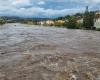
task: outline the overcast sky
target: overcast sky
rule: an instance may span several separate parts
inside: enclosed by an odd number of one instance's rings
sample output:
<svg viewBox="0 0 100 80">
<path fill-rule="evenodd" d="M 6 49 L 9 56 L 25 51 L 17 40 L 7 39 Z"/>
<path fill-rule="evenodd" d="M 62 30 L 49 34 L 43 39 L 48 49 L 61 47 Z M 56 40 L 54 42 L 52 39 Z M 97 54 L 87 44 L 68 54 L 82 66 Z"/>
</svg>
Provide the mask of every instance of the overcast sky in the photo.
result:
<svg viewBox="0 0 100 80">
<path fill-rule="evenodd" d="M 85 8 L 85 6 L 89 5 L 90 10 L 99 10 L 100 8 L 100 0 L 0 0 L 0 15 L 3 16 L 12 16 L 27 17 L 54 17 L 63 16 L 68 14 L 72 14 L 78 12 L 84 12 Z"/>
</svg>

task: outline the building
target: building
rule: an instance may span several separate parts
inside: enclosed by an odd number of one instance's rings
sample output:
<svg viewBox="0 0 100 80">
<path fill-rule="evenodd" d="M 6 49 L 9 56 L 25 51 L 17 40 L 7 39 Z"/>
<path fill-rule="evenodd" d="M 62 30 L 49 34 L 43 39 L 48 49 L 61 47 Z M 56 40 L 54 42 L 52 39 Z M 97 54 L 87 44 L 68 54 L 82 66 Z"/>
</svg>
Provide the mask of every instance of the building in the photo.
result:
<svg viewBox="0 0 100 80">
<path fill-rule="evenodd" d="M 48 20 L 44 23 L 46 23 L 46 25 L 51 26 L 49 25 L 54 25 L 54 21 L 52 20 Z"/>
<path fill-rule="evenodd" d="M 45 23 L 45 21 L 41 21 L 37 23 L 39 24 L 37 25 L 39 25 L 43 26 Z"/>
<path fill-rule="evenodd" d="M 96 16 L 95 20 L 94 27 L 98 28 L 96 29 L 100 28 L 100 11 L 96 12 L 95 16 Z"/>
<path fill-rule="evenodd" d="M 78 20 L 77 19 L 77 23 L 83 23 L 83 18 L 82 18 Z"/>
<path fill-rule="evenodd" d="M 49 26 L 54 25 L 54 21 L 52 20 L 45 20 L 47 21 L 42 21 L 38 22 L 38 25 L 43 25 L 41 26 L 45 25 L 43 26 Z"/>
<path fill-rule="evenodd" d="M 55 21 L 61 24 L 64 24 L 66 22 L 63 20 L 57 20 L 59 21 Z"/>
</svg>

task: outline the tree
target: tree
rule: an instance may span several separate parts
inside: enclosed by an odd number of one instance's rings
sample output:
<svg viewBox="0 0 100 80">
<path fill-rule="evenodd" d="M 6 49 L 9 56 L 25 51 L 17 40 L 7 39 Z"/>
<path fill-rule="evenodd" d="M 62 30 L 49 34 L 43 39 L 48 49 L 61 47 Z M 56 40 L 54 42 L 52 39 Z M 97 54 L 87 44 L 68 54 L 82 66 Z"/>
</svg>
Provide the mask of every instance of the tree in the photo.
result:
<svg viewBox="0 0 100 80">
<path fill-rule="evenodd" d="M 4 19 L 0 19 L 0 25 L 2 25 L 6 23 L 6 21 Z"/>
<path fill-rule="evenodd" d="M 78 29 L 77 25 L 77 21 L 75 16 L 70 16 L 68 19 L 68 21 L 67 28 L 72 29 Z"/>
<path fill-rule="evenodd" d="M 83 27 L 86 29 L 93 29 L 94 25 L 94 12 L 90 12 L 88 11 L 88 7 L 87 5 L 86 10 L 84 14 L 83 23 Z"/>
<path fill-rule="evenodd" d="M 90 12 L 89 14 L 90 18 L 89 16 L 90 21 L 89 19 L 90 23 L 90 25 L 91 27 L 89 28 L 93 29 L 94 27 L 94 23 L 95 13 L 94 12 Z"/>
</svg>

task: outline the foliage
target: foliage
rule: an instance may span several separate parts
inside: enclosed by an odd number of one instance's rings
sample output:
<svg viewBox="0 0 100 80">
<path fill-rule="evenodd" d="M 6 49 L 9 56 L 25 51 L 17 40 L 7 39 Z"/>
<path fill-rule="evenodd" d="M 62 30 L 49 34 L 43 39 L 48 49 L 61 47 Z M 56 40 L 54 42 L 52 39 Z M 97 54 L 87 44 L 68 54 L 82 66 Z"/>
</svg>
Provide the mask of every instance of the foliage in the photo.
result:
<svg viewBox="0 0 100 80">
<path fill-rule="evenodd" d="M 37 25 L 37 21 L 33 20 L 25 20 L 21 23 L 32 25 Z"/>
<path fill-rule="evenodd" d="M 94 25 L 94 12 L 89 12 L 87 9 L 86 12 L 84 14 L 83 23 L 83 27 L 86 29 L 93 29 Z"/>
<path fill-rule="evenodd" d="M 100 28 L 95 29 L 98 31 L 100 31 Z"/>
<path fill-rule="evenodd" d="M 83 14 L 81 13 L 77 13 L 73 16 L 83 18 Z"/>
<path fill-rule="evenodd" d="M 82 29 L 82 23 L 76 23 L 76 28 L 78 29 Z"/>
<path fill-rule="evenodd" d="M 56 21 L 55 21 L 54 25 L 59 27 L 64 26 L 64 23 L 60 23 Z"/>
<path fill-rule="evenodd" d="M 90 12 L 89 14 L 90 18 L 89 16 L 90 20 L 89 19 L 91 28 L 92 30 L 94 26 L 94 22 L 95 14 L 94 12 Z"/>
<path fill-rule="evenodd" d="M 76 17 L 74 16 L 70 16 L 68 20 L 68 23 L 67 28 L 72 29 L 78 29 Z"/>
<path fill-rule="evenodd" d="M 0 25 L 2 25 L 6 23 L 6 21 L 4 19 L 0 19 Z"/>
</svg>

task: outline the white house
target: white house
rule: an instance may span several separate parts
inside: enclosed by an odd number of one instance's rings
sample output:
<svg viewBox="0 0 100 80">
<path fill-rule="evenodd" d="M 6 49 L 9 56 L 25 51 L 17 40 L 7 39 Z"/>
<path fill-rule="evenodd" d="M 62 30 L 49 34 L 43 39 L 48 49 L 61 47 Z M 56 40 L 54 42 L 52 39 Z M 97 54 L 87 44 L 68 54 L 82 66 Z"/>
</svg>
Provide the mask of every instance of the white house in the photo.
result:
<svg viewBox="0 0 100 80">
<path fill-rule="evenodd" d="M 94 27 L 99 28 L 100 28 L 100 12 L 98 12 L 95 14 L 99 17 L 97 18 L 96 18 L 95 22 Z"/>
<path fill-rule="evenodd" d="M 46 23 L 46 25 L 54 25 L 54 21 L 52 20 L 47 20 Z"/>
<path fill-rule="evenodd" d="M 40 25 L 44 25 L 45 23 L 45 21 L 41 21 L 37 23 Z"/>
<path fill-rule="evenodd" d="M 100 28 L 100 18 L 98 19 L 97 19 L 94 25 L 96 28 Z"/>
<path fill-rule="evenodd" d="M 78 20 L 77 19 L 77 23 L 83 23 L 83 18 L 82 18 Z"/>
</svg>

